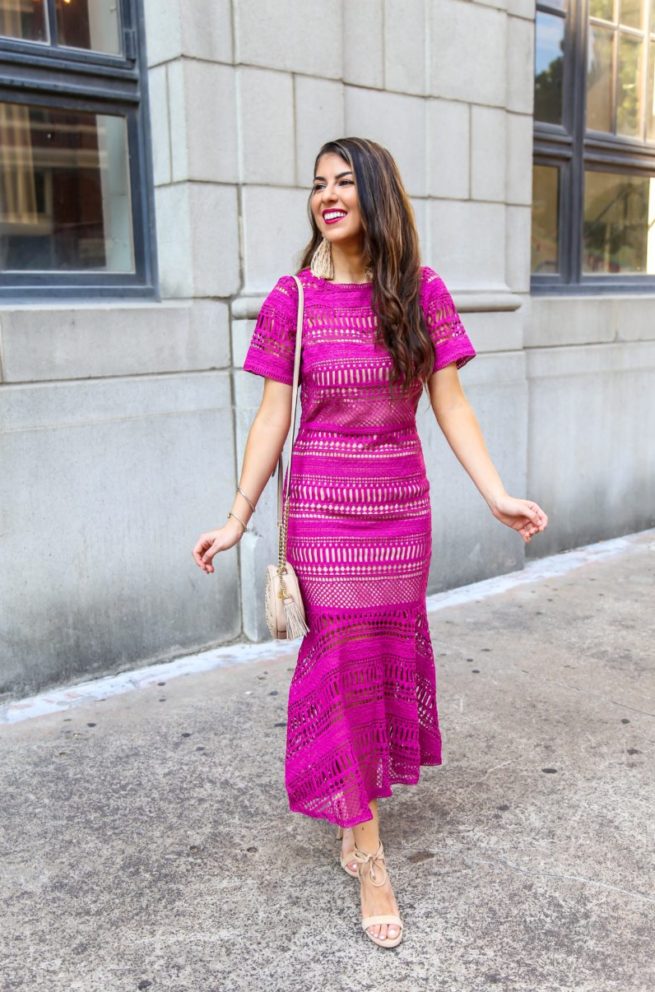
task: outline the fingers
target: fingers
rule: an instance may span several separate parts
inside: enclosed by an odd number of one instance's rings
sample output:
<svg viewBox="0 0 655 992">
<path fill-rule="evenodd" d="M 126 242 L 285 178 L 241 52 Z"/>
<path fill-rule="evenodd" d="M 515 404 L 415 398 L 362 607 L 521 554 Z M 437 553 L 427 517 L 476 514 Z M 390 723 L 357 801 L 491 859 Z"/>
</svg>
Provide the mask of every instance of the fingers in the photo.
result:
<svg viewBox="0 0 655 992">
<path fill-rule="evenodd" d="M 212 543 L 203 536 L 197 542 L 192 551 L 192 555 L 196 563 L 200 566 L 202 563 L 202 556 L 207 547 Z"/>
<path fill-rule="evenodd" d="M 197 543 L 193 548 L 192 555 L 196 563 L 201 569 L 207 573 L 215 572 L 212 562 L 213 557 L 222 549 L 222 545 L 210 535 L 201 535 Z"/>
<path fill-rule="evenodd" d="M 548 522 L 548 518 L 540 506 L 532 501 L 525 500 L 526 514 L 533 523 L 537 530 L 541 531 L 545 528 Z"/>
<path fill-rule="evenodd" d="M 214 557 L 219 551 L 223 550 L 223 546 L 219 541 L 214 541 L 201 557 L 202 567 L 209 573 L 214 572 L 214 568 L 212 562 Z"/>
</svg>

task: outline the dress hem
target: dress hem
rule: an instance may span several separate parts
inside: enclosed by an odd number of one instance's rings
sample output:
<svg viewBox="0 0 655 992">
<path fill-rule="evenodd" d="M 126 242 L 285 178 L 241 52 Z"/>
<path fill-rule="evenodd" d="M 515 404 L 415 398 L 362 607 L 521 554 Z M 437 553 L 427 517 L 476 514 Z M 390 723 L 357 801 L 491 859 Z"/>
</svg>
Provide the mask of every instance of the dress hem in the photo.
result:
<svg viewBox="0 0 655 992">
<path fill-rule="evenodd" d="M 336 826 L 346 829 L 350 828 L 373 819 L 373 815 L 360 819 L 354 819 L 342 820 L 319 813 L 314 813 L 289 802 L 289 810 L 309 817 L 313 819 L 321 819 Z M 392 779 L 388 791 L 377 790 L 367 798 L 367 802 L 383 798 L 389 798 L 394 795 L 392 786 L 405 785 L 410 786 L 417 785 L 420 780 L 420 768 L 417 777 L 410 779 Z M 419 767 L 440 767 L 444 761 L 422 761 Z"/>
</svg>

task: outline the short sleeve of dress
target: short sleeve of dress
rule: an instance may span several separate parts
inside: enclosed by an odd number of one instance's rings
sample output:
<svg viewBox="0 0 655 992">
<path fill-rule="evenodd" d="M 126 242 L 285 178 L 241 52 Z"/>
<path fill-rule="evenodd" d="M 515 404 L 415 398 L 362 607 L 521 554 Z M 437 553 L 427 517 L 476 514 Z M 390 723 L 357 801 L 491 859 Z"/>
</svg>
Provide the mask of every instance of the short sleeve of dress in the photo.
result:
<svg viewBox="0 0 655 992">
<path fill-rule="evenodd" d="M 458 369 L 462 367 L 475 356 L 476 352 L 456 308 L 450 293 L 440 276 L 430 266 L 423 266 L 422 303 L 427 325 L 435 350 L 434 372 L 455 361 Z"/>
<path fill-rule="evenodd" d="M 256 322 L 243 366 L 244 370 L 291 385 L 293 384 L 293 372 L 297 321 L 298 291 L 295 281 L 291 275 L 281 276 L 262 304 Z"/>
</svg>

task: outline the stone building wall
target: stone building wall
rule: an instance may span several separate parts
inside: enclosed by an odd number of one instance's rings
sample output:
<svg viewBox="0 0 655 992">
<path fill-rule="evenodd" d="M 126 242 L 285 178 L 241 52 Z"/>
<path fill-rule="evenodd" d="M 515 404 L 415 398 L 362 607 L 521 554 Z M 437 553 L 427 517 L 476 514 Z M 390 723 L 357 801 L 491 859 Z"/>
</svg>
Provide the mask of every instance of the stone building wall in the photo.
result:
<svg viewBox="0 0 655 992">
<path fill-rule="evenodd" d="M 238 638 L 264 636 L 261 598 L 264 566 L 274 553 L 274 484 L 268 485 L 248 536 L 219 560 L 215 576 L 200 574 L 189 553 L 200 531 L 220 525 L 231 502 L 246 434 L 261 393 L 261 380 L 239 370 L 261 301 L 280 275 L 294 270 L 310 232 L 306 206 L 315 153 L 326 139 L 347 135 L 369 136 L 387 146 L 398 162 L 416 213 L 424 262 L 437 269 L 451 290 L 479 355 L 460 375 L 508 491 L 537 499 L 551 516 L 549 528 L 526 551 L 538 555 L 655 524 L 652 450 L 645 443 L 655 425 L 653 297 L 530 298 L 533 3 L 522 0 L 489 3 L 453 0 L 324 0 L 319 6 L 296 0 L 145 1 L 160 293 L 158 301 L 5 306 L 0 311 L 2 359 L 3 500 L 8 568 L 0 569 L 0 591 L 7 628 L 0 667 L 4 689 L 22 692 L 85 674 L 113 671 Z M 430 592 L 522 567 L 525 549 L 519 537 L 497 523 L 448 447 L 423 400 L 420 423 L 432 489 L 434 529 Z"/>
</svg>

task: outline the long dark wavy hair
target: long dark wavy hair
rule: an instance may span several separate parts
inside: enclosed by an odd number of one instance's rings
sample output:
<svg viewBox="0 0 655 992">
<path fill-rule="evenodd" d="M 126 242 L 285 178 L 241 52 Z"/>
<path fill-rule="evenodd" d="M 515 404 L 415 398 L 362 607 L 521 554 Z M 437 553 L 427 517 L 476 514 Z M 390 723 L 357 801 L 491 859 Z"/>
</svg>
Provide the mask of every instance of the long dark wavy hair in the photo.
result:
<svg viewBox="0 0 655 992">
<path fill-rule="evenodd" d="M 364 256 L 372 271 L 373 308 L 377 318 L 379 342 L 386 347 L 392 359 L 391 382 L 407 389 L 418 381 L 425 383 L 433 370 L 434 349 L 425 321 L 419 298 L 421 264 L 418 233 L 413 209 L 394 159 L 387 149 L 372 140 L 358 137 L 346 137 L 324 143 L 315 158 L 314 175 L 321 156 L 327 153 L 336 153 L 346 161 L 354 174 L 364 235 Z M 311 191 L 307 210 L 313 236 L 302 253 L 299 271 L 310 265 L 312 256 L 323 236 L 316 224 L 311 208 Z"/>
</svg>

